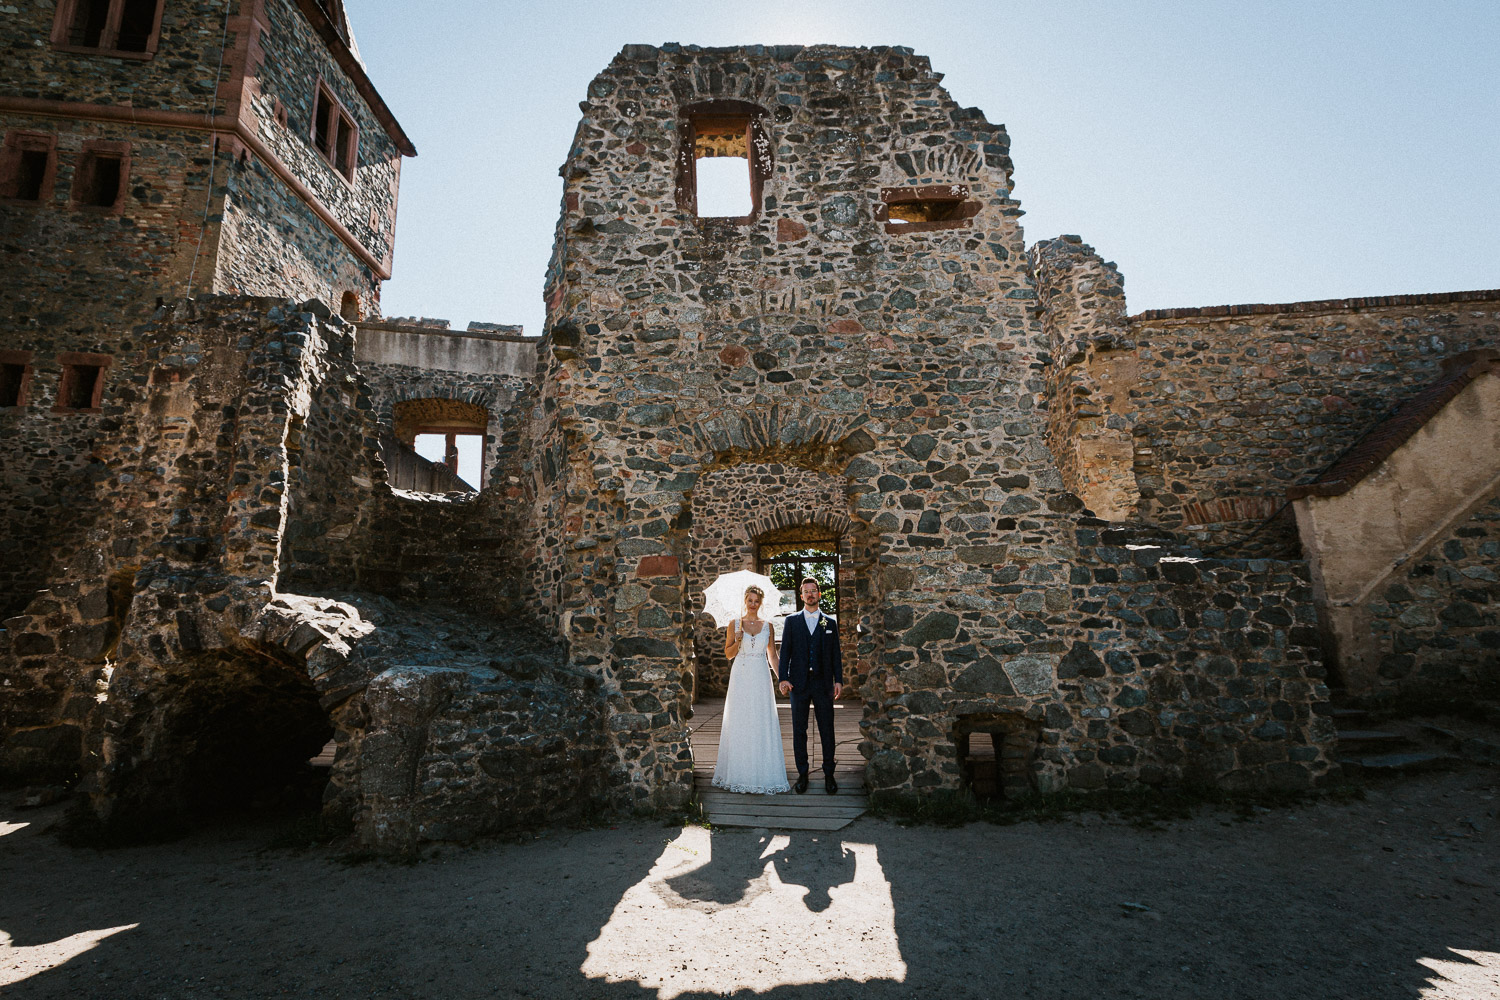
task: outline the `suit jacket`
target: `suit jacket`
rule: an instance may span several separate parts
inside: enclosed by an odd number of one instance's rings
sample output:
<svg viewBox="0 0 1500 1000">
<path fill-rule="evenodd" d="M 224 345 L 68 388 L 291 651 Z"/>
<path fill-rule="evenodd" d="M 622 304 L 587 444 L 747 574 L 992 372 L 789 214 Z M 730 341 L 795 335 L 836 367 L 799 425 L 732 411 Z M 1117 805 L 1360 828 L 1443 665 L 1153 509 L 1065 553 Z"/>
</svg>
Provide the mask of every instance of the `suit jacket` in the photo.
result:
<svg viewBox="0 0 1500 1000">
<path fill-rule="evenodd" d="M 810 678 L 818 689 L 831 695 L 834 682 L 842 684 L 842 656 L 836 619 L 820 612 L 818 627 L 809 635 L 803 613 L 799 611 L 785 618 L 782 630 L 778 667 L 779 680 L 791 682 L 794 692 L 799 694 L 812 690 L 809 683 Z"/>
</svg>

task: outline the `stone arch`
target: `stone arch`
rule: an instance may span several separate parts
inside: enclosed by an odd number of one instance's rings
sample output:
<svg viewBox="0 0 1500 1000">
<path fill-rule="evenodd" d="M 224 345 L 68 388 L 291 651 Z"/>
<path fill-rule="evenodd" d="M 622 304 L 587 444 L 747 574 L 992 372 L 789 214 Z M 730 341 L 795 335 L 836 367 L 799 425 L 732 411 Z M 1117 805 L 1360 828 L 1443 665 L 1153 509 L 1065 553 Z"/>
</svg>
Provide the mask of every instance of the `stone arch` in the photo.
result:
<svg viewBox="0 0 1500 1000">
<path fill-rule="evenodd" d="M 853 524 L 852 519 L 844 512 L 820 510 L 810 511 L 805 514 L 786 510 L 773 510 L 745 522 L 745 528 L 750 537 L 754 539 L 782 529 L 809 525 L 823 528 L 835 535 L 843 535 L 849 532 Z"/>
<path fill-rule="evenodd" d="M 749 461 L 781 461 L 804 468 L 843 474 L 853 458 L 876 447 L 878 441 L 864 426 L 867 418 L 863 416 L 840 416 L 806 406 L 777 406 L 738 412 L 721 412 L 684 426 L 683 440 L 695 443 L 700 448 L 700 465 L 703 470 Z"/>
</svg>

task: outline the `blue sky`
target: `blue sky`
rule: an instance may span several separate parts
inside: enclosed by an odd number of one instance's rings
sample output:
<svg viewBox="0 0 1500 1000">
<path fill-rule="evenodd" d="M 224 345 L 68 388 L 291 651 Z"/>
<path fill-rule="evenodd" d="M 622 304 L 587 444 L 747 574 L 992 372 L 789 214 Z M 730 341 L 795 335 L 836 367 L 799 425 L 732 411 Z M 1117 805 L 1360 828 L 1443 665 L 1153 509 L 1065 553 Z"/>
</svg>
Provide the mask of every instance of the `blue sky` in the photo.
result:
<svg viewBox="0 0 1500 1000">
<path fill-rule="evenodd" d="M 394 276 L 383 292 L 384 313 L 523 324 L 529 334 L 542 331 L 542 283 L 562 191 L 559 174 L 589 81 L 626 43 L 907 45 L 930 57 L 953 97 L 1009 128 L 1027 242 L 1075 232 L 1122 268 L 1130 310 L 1500 287 L 1500 1 L 1400 3 L 1023 3 L 700 0 L 694 3 L 579 0 L 565 4 L 347 0 L 361 51 L 376 84 L 420 150 L 403 168 Z"/>
</svg>

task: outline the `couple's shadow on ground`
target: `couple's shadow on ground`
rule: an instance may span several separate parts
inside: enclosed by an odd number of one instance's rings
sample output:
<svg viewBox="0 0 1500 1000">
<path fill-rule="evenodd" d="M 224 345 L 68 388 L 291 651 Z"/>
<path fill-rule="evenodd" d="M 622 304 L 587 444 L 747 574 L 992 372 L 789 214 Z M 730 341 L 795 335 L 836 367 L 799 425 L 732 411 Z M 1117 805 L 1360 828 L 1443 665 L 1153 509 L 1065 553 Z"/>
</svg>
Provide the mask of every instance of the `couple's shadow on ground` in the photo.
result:
<svg viewBox="0 0 1500 1000">
<path fill-rule="evenodd" d="M 723 831 L 714 833 L 710 861 L 694 870 L 665 880 L 668 887 L 682 899 L 710 909 L 743 905 L 772 887 L 764 876 L 767 863 L 772 863 L 781 882 L 808 889 L 803 901 L 810 911 L 816 913 L 829 909 L 832 889 L 855 881 L 856 857 L 843 844 L 836 832 L 791 832 L 787 844 L 768 854 L 767 850 L 776 838 L 767 834 L 753 834 L 748 831 Z"/>
</svg>

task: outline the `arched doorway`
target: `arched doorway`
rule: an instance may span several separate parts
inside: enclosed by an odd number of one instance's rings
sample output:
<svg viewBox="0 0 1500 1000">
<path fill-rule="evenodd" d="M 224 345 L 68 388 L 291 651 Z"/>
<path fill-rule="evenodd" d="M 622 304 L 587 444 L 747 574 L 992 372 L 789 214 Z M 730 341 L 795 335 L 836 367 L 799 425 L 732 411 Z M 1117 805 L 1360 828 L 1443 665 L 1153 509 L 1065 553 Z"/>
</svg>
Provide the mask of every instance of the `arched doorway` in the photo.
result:
<svg viewBox="0 0 1500 1000">
<path fill-rule="evenodd" d="M 811 576 L 820 581 L 825 610 L 840 619 L 847 687 L 852 692 L 863 674 L 860 644 L 865 635 L 856 616 L 867 595 L 857 587 L 861 572 L 867 574 L 873 562 L 849 515 L 845 480 L 837 474 L 774 462 L 744 462 L 714 468 L 703 474 L 694 489 L 683 539 L 688 620 L 685 636 L 691 674 L 691 701 L 723 696 L 730 666 L 723 654 L 723 633 L 703 611 L 702 593 L 720 574 L 749 569 L 770 575 L 780 589 L 795 595 L 800 577 Z"/>
</svg>

